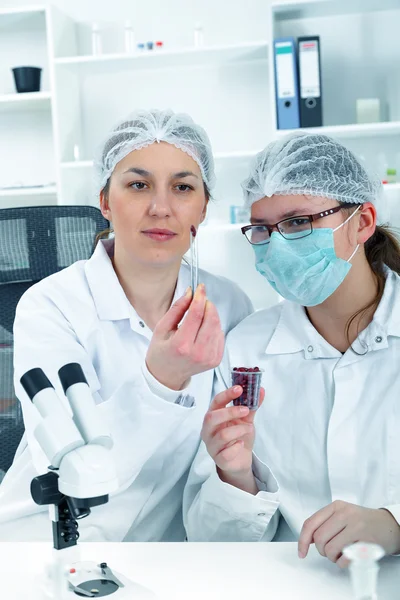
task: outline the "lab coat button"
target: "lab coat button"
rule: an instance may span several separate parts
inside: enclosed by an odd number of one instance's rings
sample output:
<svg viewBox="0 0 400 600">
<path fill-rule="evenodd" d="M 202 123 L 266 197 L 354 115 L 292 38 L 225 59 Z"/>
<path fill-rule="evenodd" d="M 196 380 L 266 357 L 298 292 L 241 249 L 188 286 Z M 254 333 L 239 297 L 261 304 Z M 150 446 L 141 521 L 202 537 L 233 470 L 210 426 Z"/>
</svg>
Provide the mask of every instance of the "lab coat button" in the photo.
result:
<svg viewBox="0 0 400 600">
<path fill-rule="evenodd" d="M 377 336 L 375 339 L 376 344 L 377 343 L 381 343 L 382 342 L 382 338 L 381 336 Z"/>
<path fill-rule="evenodd" d="M 311 345 L 309 345 L 307 349 L 308 351 L 309 352 L 313 352 L 313 346 Z"/>
<path fill-rule="evenodd" d="M 143 321 L 139 321 L 139 325 L 143 328 L 145 327 L 145 325 Z"/>
<path fill-rule="evenodd" d="M 259 513 L 258 514 L 259 517 L 264 517 L 265 515 L 265 513 L 263 512 Z"/>
</svg>

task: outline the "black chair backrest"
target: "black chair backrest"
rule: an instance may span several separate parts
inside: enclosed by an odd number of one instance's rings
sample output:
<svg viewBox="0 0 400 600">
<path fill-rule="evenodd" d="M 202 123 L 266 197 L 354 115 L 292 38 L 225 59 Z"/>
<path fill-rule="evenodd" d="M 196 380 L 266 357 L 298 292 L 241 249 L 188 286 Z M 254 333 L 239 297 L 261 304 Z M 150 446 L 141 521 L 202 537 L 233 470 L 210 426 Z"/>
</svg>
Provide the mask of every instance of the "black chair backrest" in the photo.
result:
<svg viewBox="0 0 400 600">
<path fill-rule="evenodd" d="M 15 396 L 13 384 L 13 326 L 16 307 L 23 293 L 33 284 L 48 276 L 61 270 L 79 260 L 90 258 L 93 252 L 97 235 L 109 227 L 109 223 L 102 215 L 99 209 L 89 206 L 56 206 L 24 207 L 0 210 L 0 480 L 11 464 L 24 429 L 20 406 Z"/>
</svg>

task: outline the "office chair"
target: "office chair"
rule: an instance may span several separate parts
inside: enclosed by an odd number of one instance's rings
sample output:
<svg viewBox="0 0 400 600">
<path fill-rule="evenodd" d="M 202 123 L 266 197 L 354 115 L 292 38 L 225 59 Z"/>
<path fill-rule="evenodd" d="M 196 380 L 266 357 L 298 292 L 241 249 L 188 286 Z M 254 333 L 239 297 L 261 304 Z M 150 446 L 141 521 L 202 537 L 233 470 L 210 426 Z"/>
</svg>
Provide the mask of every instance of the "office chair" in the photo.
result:
<svg viewBox="0 0 400 600">
<path fill-rule="evenodd" d="M 48 276 L 61 270 L 79 260 L 88 259 L 93 253 L 96 237 L 99 233 L 109 227 L 108 221 L 103 218 L 99 209 L 89 206 L 56 206 L 47 206 L 0 209 L 0 481 L 12 463 L 15 453 L 24 431 L 22 412 L 13 388 L 13 326 L 16 307 L 23 293 L 35 283 Z"/>
</svg>

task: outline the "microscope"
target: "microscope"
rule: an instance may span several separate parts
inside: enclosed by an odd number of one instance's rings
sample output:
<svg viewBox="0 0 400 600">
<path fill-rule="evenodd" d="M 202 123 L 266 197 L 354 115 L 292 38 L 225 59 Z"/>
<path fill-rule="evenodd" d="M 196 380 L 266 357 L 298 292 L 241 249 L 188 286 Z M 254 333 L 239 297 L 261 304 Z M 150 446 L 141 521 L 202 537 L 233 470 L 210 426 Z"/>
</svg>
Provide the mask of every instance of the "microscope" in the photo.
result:
<svg viewBox="0 0 400 600">
<path fill-rule="evenodd" d="M 154 598 L 152 593 L 113 571 L 106 562 L 95 563 L 76 561 L 76 547 L 79 536 L 78 521 L 89 515 L 92 509 L 108 502 L 110 493 L 117 491 L 118 481 L 110 450 L 114 444 L 97 408 L 81 366 L 77 363 L 70 363 L 63 366 L 58 373 L 67 402 L 62 401 L 42 369 L 35 368 L 22 375 L 21 384 L 42 418 L 35 430 L 35 436 L 50 464 L 48 472 L 33 479 L 31 483 L 31 495 L 37 505 L 48 505 L 52 526 L 54 553 L 54 560 L 47 570 L 41 597 L 66 600 L 78 597 L 93 598 L 109 596 L 116 600 Z"/>
</svg>

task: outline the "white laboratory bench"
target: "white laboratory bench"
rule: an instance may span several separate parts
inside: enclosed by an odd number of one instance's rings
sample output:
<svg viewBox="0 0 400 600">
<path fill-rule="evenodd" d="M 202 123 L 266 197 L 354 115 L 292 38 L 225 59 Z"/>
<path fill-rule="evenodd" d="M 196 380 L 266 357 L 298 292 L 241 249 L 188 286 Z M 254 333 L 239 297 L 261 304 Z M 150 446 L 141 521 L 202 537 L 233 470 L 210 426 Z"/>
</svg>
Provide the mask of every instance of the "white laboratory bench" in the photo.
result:
<svg viewBox="0 0 400 600">
<path fill-rule="evenodd" d="M 110 567 L 134 581 L 152 590 L 160 600 L 243 600 L 253 598 L 276 600 L 349 600 L 353 599 L 348 572 L 340 569 L 319 555 L 313 546 L 308 557 L 302 561 L 297 556 L 297 545 L 293 543 L 81 543 L 80 547 L 81 559 L 108 563 Z M 0 596 L 2 600 L 17 600 L 37 598 L 34 592 L 35 579 L 51 555 L 51 546 L 45 543 L 5 543 L 0 543 Z M 399 597 L 400 579 L 400 557 L 388 557 L 381 561 L 378 592 L 378 600 L 391 600 Z"/>
</svg>

